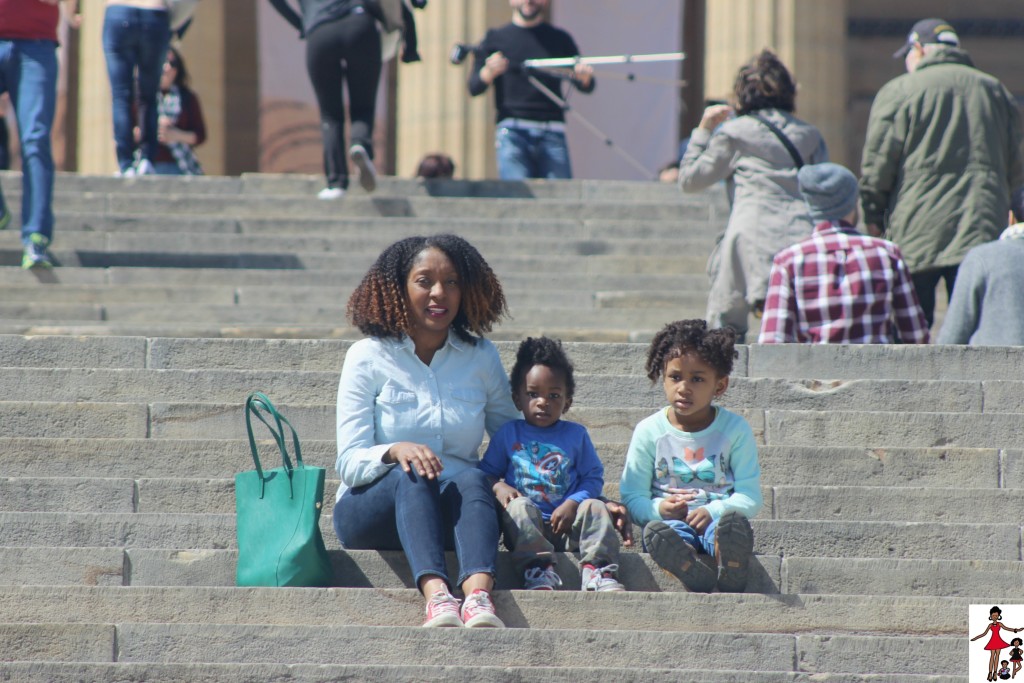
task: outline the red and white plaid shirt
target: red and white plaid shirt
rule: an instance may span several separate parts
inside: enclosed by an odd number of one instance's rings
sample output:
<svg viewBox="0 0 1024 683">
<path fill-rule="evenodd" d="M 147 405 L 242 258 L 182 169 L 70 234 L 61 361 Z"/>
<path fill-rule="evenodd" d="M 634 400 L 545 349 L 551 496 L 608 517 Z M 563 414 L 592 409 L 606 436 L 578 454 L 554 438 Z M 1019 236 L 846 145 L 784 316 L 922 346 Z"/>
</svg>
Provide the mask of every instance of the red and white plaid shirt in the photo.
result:
<svg viewBox="0 0 1024 683">
<path fill-rule="evenodd" d="M 770 276 L 759 343 L 895 343 L 894 326 L 902 343 L 929 343 L 929 331 L 908 270 L 896 245 L 889 241 L 860 234 L 850 224 L 841 221 L 819 223 L 810 237 L 781 251 L 775 256 Z"/>
</svg>

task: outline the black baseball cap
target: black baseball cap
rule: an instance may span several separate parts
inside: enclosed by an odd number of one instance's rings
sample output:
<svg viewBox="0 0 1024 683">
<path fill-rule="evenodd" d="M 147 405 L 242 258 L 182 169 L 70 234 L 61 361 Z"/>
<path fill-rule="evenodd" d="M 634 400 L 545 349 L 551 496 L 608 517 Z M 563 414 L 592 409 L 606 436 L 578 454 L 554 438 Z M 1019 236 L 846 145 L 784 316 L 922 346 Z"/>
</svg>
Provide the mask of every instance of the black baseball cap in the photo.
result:
<svg viewBox="0 0 1024 683">
<path fill-rule="evenodd" d="M 960 43 L 955 30 L 948 22 L 938 18 L 930 18 L 921 20 L 914 24 L 908 36 L 905 44 L 893 54 L 893 58 L 903 58 L 910 50 L 914 43 L 927 44 L 943 44 L 958 47 Z"/>
</svg>

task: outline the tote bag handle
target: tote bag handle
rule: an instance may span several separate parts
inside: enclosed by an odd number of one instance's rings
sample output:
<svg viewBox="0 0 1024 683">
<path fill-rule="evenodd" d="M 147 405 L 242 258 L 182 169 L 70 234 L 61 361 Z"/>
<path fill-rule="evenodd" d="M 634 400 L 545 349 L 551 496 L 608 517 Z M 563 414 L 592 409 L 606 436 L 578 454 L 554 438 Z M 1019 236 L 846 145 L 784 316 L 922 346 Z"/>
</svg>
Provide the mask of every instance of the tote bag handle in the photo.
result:
<svg viewBox="0 0 1024 683">
<path fill-rule="evenodd" d="M 293 471 L 295 466 L 302 468 L 303 464 L 300 444 L 296 431 L 287 419 L 279 413 L 269 398 L 264 393 L 256 391 L 249 395 L 246 401 L 246 425 L 251 452 L 255 467 L 261 482 L 261 495 L 262 499 L 267 479 L 260 462 L 258 449 L 253 432 L 251 419 L 253 415 L 267 426 L 279 449 L 281 455 L 283 468 L 291 482 Z M 295 465 L 294 467 L 289 456 L 285 439 L 285 433 L 283 425 L 287 426 L 291 433 L 295 458 Z M 273 425 L 262 413 L 267 413 L 273 420 Z"/>
</svg>

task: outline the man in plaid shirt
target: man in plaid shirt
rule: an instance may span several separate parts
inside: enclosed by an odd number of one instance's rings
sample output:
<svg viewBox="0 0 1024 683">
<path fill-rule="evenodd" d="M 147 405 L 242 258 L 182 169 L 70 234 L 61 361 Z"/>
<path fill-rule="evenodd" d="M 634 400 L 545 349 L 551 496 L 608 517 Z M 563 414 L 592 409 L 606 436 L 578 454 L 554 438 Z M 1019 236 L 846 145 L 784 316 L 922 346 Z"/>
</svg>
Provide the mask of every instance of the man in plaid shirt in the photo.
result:
<svg viewBox="0 0 1024 683">
<path fill-rule="evenodd" d="M 798 173 L 799 187 L 816 227 L 810 237 L 778 253 L 775 257 L 770 275 L 759 343 L 929 343 L 929 330 L 908 270 L 896 245 L 889 241 L 859 234 L 854 226 L 857 220 L 858 182 L 851 172 L 838 164 L 824 163 L 804 166 Z"/>
</svg>

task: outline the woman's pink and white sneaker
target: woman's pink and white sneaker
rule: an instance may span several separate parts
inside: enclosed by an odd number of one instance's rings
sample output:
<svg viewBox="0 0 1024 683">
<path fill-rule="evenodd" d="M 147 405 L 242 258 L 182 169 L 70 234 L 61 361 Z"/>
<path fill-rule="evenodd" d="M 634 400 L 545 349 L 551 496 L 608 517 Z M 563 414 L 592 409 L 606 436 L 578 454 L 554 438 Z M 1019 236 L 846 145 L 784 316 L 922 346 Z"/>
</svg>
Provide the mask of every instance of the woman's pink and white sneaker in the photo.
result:
<svg viewBox="0 0 1024 683">
<path fill-rule="evenodd" d="M 426 606 L 426 617 L 423 627 L 458 627 L 464 625 L 460 613 L 460 601 L 449 593 L 447 589 L 442 588 L 431 595 Z"/>
<path fill-rule="evenodd" d="M 465 600 L 462 606 L 461 614 L 463 624 L 468 628 L 488 627 L 493 628 L 505 628 L 504 623 L 496 616 L 494 607 L 488 592 L 481 589 L 476 589 Z"/>
</svg>

